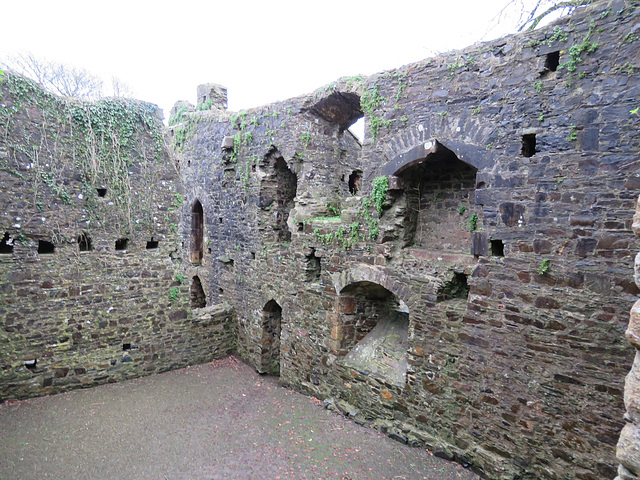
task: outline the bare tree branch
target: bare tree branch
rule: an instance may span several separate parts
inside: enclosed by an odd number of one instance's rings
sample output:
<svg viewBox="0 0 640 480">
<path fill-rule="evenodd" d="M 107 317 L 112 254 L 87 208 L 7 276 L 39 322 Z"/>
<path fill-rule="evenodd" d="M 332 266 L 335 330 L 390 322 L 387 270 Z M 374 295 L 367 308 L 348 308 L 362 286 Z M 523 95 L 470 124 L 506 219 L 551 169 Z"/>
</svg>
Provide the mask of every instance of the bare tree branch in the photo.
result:
<svg viewBox="0 0 640 480">
<path fill-rule="evenodd" d="M 81 69 L 39 58 L 28 52 L 11 56 L 4 60 L 0 60 L 0 67 L 21 74 L 38 82 L 47 90 L 60 95 L 89 99 L 102 97 L 102 80 L 85 69 Z"/>
</svg>

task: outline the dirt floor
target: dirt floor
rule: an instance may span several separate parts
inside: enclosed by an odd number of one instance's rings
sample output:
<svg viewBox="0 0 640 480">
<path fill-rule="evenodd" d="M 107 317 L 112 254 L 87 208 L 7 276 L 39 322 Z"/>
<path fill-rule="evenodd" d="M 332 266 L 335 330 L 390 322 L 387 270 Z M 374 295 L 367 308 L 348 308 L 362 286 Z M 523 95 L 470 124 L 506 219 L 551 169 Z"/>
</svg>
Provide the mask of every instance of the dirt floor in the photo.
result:
<svg viewBox="0 0 640 480">
<path fill-rule="evenodd" d="M 476 475 L 460 466 L 435 457 L 427 451 L 408 447 L 324 409 L 318 400 L 278 386 L 276 378 L 259 376 L 250 367 L 232 357 L 220 361 L 124 382 L 18 402 L 0 403 L 0 480 L 57 479 L 125 479 L 130 480 L 145 479 L 253 479 L 424 480 L 479 479 Z"/>
</svg>

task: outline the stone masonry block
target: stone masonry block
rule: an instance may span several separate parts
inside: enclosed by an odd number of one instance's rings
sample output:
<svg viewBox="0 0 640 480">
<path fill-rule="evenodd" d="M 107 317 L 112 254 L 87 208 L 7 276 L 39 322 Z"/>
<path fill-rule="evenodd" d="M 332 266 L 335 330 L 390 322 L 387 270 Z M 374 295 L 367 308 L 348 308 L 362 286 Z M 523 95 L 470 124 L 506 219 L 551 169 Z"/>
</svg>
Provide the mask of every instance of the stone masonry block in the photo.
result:
<svg viewBox="0 0 640 480">
<path fill-rule="evenodd" d="M 640 352 L 636 352 L 633 365 L 625 380 L 624 402 L 629 418 L 636 423 L 640 423 Z"/>
<path fill-rule="evenodd" d="M 627 424 L 622 431 L 618 442 L 616 456 L 627 469 L 635 474 L 640 473 L 640 430 L 638 426 L 634 424 Z"/>
<path fill-rule="evenodd" d="M 331 339 L 340 341 L 344 339 L 344 331 L 343 327 L 339 325 L 336 325 L 332 327 L 331 332 Z"/>
<path fill-rule="evenodd" d="M 640 300 L 638 300 L 633 306 L 631 310 L 630 319 L 628 327 L 625 333 L 627 339 L 631 345 L 633 345 L 636 349 L 640 349 Z"/>
<path fill-rule="evenodd" d="M 355 312 L 355 298 L 348 296 L 342 296 L 338 299 L 337 306 L 338 311 L 342 313 L 351 314 Z"/>
<path fill-rule="evenodd" d="M 633 220 L 632 229 L 636 235 L 640 236 L 640 197 L 639 195 L 636 207 L 636 211 L 633 217 Z"/>
</svg>

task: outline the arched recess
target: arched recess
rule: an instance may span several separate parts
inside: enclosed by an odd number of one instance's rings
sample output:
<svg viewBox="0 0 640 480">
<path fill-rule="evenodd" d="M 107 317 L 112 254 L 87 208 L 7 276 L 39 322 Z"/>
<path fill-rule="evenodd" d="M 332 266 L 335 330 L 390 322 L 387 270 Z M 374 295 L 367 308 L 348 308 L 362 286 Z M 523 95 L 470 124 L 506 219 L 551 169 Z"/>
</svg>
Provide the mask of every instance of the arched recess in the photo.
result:
<svg viewBox="0 0 640 480">
<path fill-rule="evenodd" d="M 343 358 L 342 362 L 347 367 L 379 377 L 392 384 L 400 386 L 404 385 L 406 380 L 409 319 L 409 311 L 406 305 L 391 292 L 380 284 L 368 281 L 357 281 L 346 286 L 340 291 L 336 309 L 336 322 L 331 331 L 334 353 Z"/>
<path fill-rule="evenodd" d="M 203 257 L 204 229 L 204 217 L 202 205 L 198 199 L 196 199 L 192 205 L 191 225 L 190 261 L 194 264 L 201 264 Z"/>
<path fill-rule="evenodd" d="M 286 162 L 277 149 L 273 148 L 265 157 L 263 163 L 263 167 L 266 171 L 261 183 L 260 188 L 259 205 L 261 209 L 266 210 L 273 215 L 272 220 L 269 222 L 274 232 L 277 241 L 287 241 L 291 240 L 291 232 L 288 227 L 287 222 L 290 210 L 294 207 L 294 201 L 297 191 L 297 175 L 290 170 Z"/>
<path fill-rule="evenodd" d="M 479 218 L 482 212 L 475 208 L 475 196 L 477 168 L 471 164 L 461 160 L 452 150 L 435 140 L 424 145 L 430 145 L 429 149 L 423 148 L 422 156 L 416 151 L 412 158 L 408 156 L 402 164 L 397 165 L 393 174 L 399 178 L 406 204 L 403 237 L 404 245 L 430 250 L 454 253 L 469 253 L 472 241 L 471 231 L 479 226 Z"/>
<path fill-rule="evenodd" d="M 260 364 L 258 370 L 261 373 L 272 375 L 280 375 L 280 339 L 281 329 L 282 309 L 278 303 L 274 300 L 270 300 L 263 308 L 261 326 L 262 328 Z"/>
<path fill-rule="evenodd" d="M 206 296 L 204 292 L 200 278 L 197 275 L 193 277 L 192 282 L 190 290 L 191 309 L 198 308 L 202 308 L 206 307 Z"/>
</svg>

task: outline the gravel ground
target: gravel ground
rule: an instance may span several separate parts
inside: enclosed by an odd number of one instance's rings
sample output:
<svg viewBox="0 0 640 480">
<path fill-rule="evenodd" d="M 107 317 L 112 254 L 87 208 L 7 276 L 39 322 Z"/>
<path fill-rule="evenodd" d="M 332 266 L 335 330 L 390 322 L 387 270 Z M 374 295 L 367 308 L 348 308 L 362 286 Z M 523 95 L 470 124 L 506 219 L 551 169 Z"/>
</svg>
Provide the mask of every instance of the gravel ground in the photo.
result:
<svg viewBox="0 0 640 480">
<path fill-rule="evenodd" d="M 278 386 L 276 378 L 259 376 L 248 366 L 232 357 L 223 360 L 153 376 L 35 399 L 0 404 L 0 480 L 57 479 L 113 479 L 141 480 L 207 479 L 272 480 L 276 479 L 401 480 L 425 480 L 480 479 L 476 475 L 456 464 L 434 457 L 428 451 L 408 447 L 322 408 L 318 400 Z"/>
</svg>

